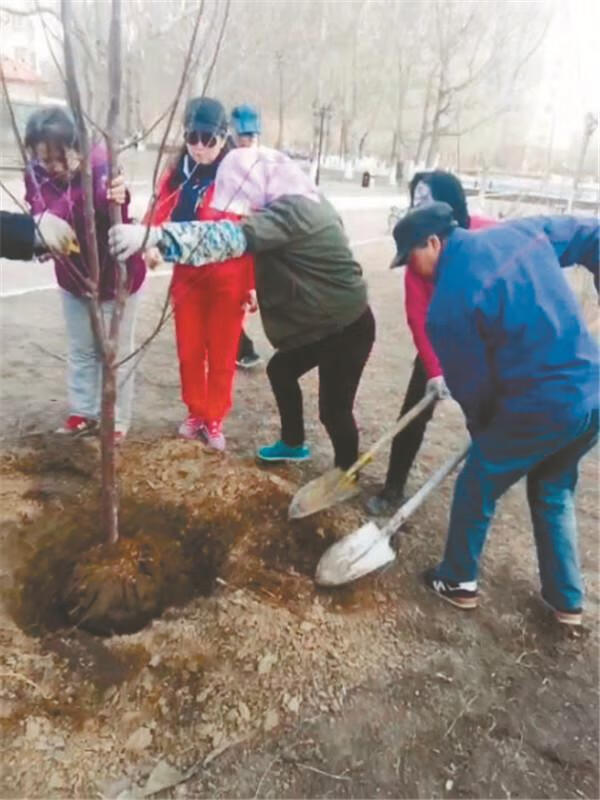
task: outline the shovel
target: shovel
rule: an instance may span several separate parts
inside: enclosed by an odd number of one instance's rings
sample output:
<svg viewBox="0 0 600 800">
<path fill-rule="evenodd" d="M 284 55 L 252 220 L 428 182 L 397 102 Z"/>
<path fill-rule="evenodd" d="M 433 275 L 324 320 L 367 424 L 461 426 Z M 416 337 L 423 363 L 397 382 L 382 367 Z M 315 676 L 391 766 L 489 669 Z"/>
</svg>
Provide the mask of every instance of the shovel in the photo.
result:
<svg viewBox="0 0 600 800">
<path fill-rule="evenodd" d="M 470 447 L 470 442 L 457 454 L 440 467 L 418 491 L 394 514 L 383 528 L 379 528 L 372 520 L 331 546 L 322 556 L 317 566 L 315 579 L 317 584 L 324 586 L 335 586 L 352 582 L 393 561 L 397 555 L 389 543 L 391 538 L 426 498 L 465 457 Z"/>
<path fill-rule="evenodd" d="M 288 516 L 291 520 L 305 517 L 355 496 L 360 491 L 356 481 L 356 477 L 362 468 L 372 461 L 376 453 L 390 440 L 406 427 L 424 410 L 437 401 L 437 396 L 433 393 L 427 393 L 425 397 L 398 420 L 393 428 L 389 430 L 345 472 L 338 467 L 332 469 L 301 487 L 294 496 L 289 507 Z"/>
</svg>

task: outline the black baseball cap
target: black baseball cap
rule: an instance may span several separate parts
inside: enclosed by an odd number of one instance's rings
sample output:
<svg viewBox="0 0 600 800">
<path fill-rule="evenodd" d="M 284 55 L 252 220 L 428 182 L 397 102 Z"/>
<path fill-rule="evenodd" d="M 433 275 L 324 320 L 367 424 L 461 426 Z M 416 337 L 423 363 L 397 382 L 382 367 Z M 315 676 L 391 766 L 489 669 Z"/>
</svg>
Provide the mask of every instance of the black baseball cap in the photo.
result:
<svg viewBox="0 0 600 800">
<path fill-rule="evenodd" d="M 457 226 L 451 206 L 443 202 L 434 202 L 429 204 L 412 209 L 395 225 L 393 232 L 397 252 L 389 267 L 392 268 L 402 266 L 406 264 L 411 251 L 414 247 L 423 243 L 432 235 L 446 235 Z"/>
<path fill-rule="evenodd" d="M 184 126 L 187 131 L 205 132 L 225 135 L 228 125 L 227 113 L 223 105 L 217 100 L 207 97 L 199 97 L 188 100 L 184 114 Z"/>
</svg>

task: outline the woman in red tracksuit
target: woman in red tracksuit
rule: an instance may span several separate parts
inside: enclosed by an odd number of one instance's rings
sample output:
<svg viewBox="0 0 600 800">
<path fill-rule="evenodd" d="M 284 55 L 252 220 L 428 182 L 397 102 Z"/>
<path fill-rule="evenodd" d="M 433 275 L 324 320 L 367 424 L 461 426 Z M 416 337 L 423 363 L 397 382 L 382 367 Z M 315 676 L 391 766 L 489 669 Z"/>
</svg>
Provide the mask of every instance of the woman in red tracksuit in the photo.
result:
<svg viewBox="0 0 600 800">
<path fill-rule="evenodd" d="M 245 256 L 199 270 L 185 265 L 175 265 L 171 289 L 182 390 L 182 398 L 188 409 L 188 415 L 179 428 L 179 434 L 186 439 L 200 439 L 213 449 L 225 450 L 225 439 L 222 429 L 223 420 L 231 407 L 236 354 L 245 309 L 256 310 L 253 261 L 251 256 Z M 189 100 L 184 119 L 184 146 L 174 165 L 166 170 L 160 181 L 156 207 L 147 222 L 158 225 L 168 220 L 173 221 L 240 219 L 235 215 L 210 208 L 217 168 L 227 151 L 227 115 L 221 103 L 211 98 L 202 97 Z"/>
<path fill-rule="evenodd" d="M 429 306 L 435 287 L 432 282 L 421 277 L 409 269 L 405 269 L 405 303 L 407 322 L 412 334 L 417 354 L 400 414 L 404 415 L 424 397 L 426 392 L 434 392 L 440 399 L 448 395 L 440 364 L 426 332 L 426 322 Z M 380 493 L 368 499 L 367 508 L 372 514 L 391 514 L 402 501 L 404 488 L 410 469 L 423 440 L 426 427 L 433 414 L 433 406 L 429 406 L 393 439 L 385 483 Z M 467 229 L 474 230 L 496 224 L 493 219 L 469 215 L 464 189 L 459 179 L 451 173 L 440 170 L 416 173 L 409 184 L 411 206 L 418 206 L 434 201 L 444 201 L 452 207 L 454 216 L 459 226 Z"/>
</svg>

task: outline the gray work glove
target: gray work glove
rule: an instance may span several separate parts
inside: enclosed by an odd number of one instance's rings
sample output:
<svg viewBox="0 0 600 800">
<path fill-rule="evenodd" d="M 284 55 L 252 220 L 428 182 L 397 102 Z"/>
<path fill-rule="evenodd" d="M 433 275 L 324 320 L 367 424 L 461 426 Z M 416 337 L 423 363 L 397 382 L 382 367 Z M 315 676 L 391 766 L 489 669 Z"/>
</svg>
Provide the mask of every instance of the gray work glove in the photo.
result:
<svg viewBox="0 0 600 800">
<path fill-rule="evenodd" d="M 77 242 L 76 235 L 73 229 L 68 222 L 57 216 L 48 212 L 44 212 L 34 216 L 35 225 L 34 230 L 34 250 L 39 251 L 53 251 L 65 255 L 74 252 L 79 252 L 79 246 Z"/>
<path fill-rule="evenodd" d="M 438 400 L 442 400 L 451 396 L 450 392 L 445 382 L 443 375 L 439 375 L 428 380 L 426 386 L 426 392 L 435 394 Z"/>
<path fill-rule="evenodd" d="M 118 224 L 110 227 L 108 239 L 111 255 L 118 260 L 125 260 L 140 250 L 154 247 L 158 244 L 161 234 L 160 228 L 154 227 L 147 228 L 147 226 L 142 224 Z M 145 237 L 148 229 L 148 236 Z"/>
</svg>

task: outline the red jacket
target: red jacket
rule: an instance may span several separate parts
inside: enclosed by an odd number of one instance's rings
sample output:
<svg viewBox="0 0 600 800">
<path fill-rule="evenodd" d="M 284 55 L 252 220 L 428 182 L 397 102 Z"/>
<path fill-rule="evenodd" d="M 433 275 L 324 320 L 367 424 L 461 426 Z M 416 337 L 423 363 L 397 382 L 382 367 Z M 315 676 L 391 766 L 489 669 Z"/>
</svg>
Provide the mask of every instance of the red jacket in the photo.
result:
<svg viewBox="0 0 600 800">
<path fill-rule="evenodd" d="M 180 186 L 173 191 L 169 186 L 172 170 L 168 168 L 160 178 L 157 193 L 158 200 L 152 214 L 146 215 L 144 222 L 157 226 L 169 220 L 178 202 L 181 190 Z M 246 291 L 255 289 L 254 270 L 254 257 L 248 253 L 237 259 L 233 259 L 213 265 L 207 265 L 201 268 L 202 274 L 206 275 L 209 270 L 217 270 L 235 264 L 243 275 L 246 283 Z M 211 207 L 214 191 L 214 182 L 206 191 L 197 208 L 196 216 L 199 221 L 215 221 L 224 220 L 239 221 L 241 217 L 233 213 L 217 210 Z M 187 265 L 176 264 L 175 277 L 177 281 L 198 279 L 199 274 L 199 268 Z"/>
<path fill-rule="evenodd" d="M 443 373 L 440 363 L 435 353 L 426 331 L 426 322 L 429 306 L 435 287 L 434 283 L 416 274 L 412 270 L 405 268 L 405 306 L 407 319 L 418 354 L 423 364 L 428 378 L 437 377 Z M 486 217 L 470 216 L 470 230 L 482 229 L 496 224 L 496 221 Z"/>
</svg>

